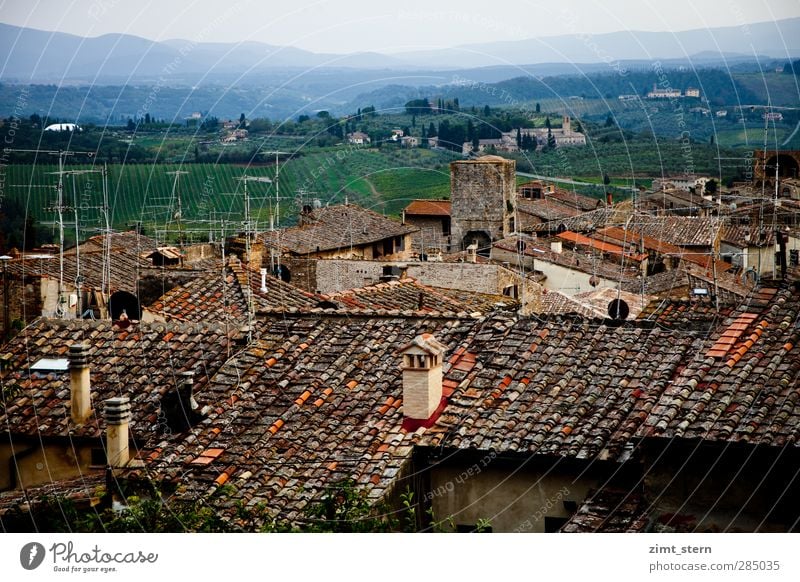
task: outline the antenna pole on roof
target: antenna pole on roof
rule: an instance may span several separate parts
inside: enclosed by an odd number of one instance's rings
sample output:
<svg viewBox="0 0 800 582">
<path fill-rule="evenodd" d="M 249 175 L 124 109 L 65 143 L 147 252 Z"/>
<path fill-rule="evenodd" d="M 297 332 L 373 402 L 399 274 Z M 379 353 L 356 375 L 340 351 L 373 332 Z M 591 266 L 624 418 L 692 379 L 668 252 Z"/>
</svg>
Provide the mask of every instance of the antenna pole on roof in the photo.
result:
<svg viewBox="0 0 800 582">
<path fill-rule="evenodd" d="M 174 178 L 172 193 L 172 197 L 176 202 L 173 218 L 176 219 L 178 231 L 178 243 L 179 247 L 183 248 L 184 240 L 182 226 L 182 203 L 180 191 L 178 187 L 180 176 L 188 174 L 188 171 L 178 170 L 166 172 L 168 176 L 173 174 Z"/>
<path fill-rule="evenodd" d="M 248 302 L 248 343 L 252 342 L 252 332 L 254 316 L 254 308 L 250 276 L 251 272 L 251 245 L 250 241 L 252 234 L 252 229 L 250 211 L 250 202 L 248 190 L 248 182 L 253 181 L 265 183 L 270 183 L 273 181 L 267 177 L 251 176 L 245 174 L 237 179 L 244 183 L 244 220 L 245 242 L 245 259 L 248 265 L 245 269 L 246 283 L 247 287 L 244 291 Z"/>
</svg>

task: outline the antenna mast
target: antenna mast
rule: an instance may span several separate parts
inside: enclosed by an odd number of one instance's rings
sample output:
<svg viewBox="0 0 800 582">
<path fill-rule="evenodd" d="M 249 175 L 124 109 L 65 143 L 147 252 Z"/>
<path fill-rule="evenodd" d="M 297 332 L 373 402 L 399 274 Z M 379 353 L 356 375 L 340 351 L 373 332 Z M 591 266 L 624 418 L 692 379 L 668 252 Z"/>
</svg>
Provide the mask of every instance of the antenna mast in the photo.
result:
<svg viewBox="0 0 800 582">
<path fill-rule="evenodd" d="M 178 185 L 180 177 L 189 173 L 188 171 L 178 170 L 165 172 L 168 175 L 173 175 L 174 177 L 172 192 L 172 199 L 176 200 L 175 209 L 172 218 L 176 219 L 178 230 L 178 243 L 179 247 L 183 247 L 184 241 L 182 226 L 182 202 L 180 192 Z"/>
<path fill-rule="evenodd" d="M 254 309 L 250 276 L 250 266 L 252 226 L 250 211 L 250 202 L 247 183 L 251 181 L 263 183 L 272 183 L 271 179 L 266 177 L 250 176 L 246 174 L 237 179 L 243 182 L 244 186 L 244 220 L 245 244 L 245 258 L 248 264 L 245 271 L 247 287 L 244 291 L 248 302 L 248 342 L 252 342 L 252 331 L 254 316 Z"/>
</svg>

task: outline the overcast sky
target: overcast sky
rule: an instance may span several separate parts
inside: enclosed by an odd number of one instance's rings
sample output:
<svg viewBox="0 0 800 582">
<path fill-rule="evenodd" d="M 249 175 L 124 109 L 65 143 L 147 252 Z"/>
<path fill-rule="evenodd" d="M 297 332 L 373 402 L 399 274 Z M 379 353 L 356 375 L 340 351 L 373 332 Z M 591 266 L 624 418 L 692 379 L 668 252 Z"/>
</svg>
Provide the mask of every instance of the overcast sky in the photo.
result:
<svg viewBox="0 0 800 582">
<path fill-rule="evenodd" d="M 259 41 L 277 45 L 288 45 L 313 51 L 341 53 L 363 51 L 391 52 L 575 33 L 600 33 L 624 30 L 674 31 L 751 23 L 800 16 L 800 0 L 498 0 L 400 0 L 393 2 L 374 0 L 188 0 L 0 0 L 0 21 L 10 24 L 95 37 L 107 33 L 126 33 L 155 40 L 182 39 L 211 42 Z"/>
</svg>

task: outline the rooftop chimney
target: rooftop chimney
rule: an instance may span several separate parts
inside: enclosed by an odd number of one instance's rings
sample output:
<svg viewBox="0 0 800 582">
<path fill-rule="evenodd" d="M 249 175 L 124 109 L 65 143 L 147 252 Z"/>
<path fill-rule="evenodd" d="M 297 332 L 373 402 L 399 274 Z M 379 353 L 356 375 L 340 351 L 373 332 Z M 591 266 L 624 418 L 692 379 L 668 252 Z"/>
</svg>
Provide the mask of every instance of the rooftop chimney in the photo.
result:
<svg viewBox="0 0 800 582">
<path fill-rule="evenodd" d="M 562 242 L 560 241 L 554 241 L 550 243 L 550 247 L 551 251 L 558 254 L 562 253 Z"/>
<path fill-rule="evenodd" d="M 266 268 L 262 268 L 260 269 L 261 279 L 261 292 L 265 294 L 268 290 L 267 291 L 266 280 L 267 270 Z"/>
<path fill-rule="evenodd" d="M 406 420 L 417 427 L 431 423 L 435 420 L 436 414 L 443 404 L 442 377 L 442 361 L 446 348 L 431 335 L 426 333 L 418 336 L 410 343 L 396 352 L 402 356 L 403 386 L 403 412 Z"/>
<path fill-rule="evenodd" d="M 91 411 L 90 372 L 88 361 L 89 345 L 82 343 L 70 345 L 68 353 L 70 376 L 71 419 L 76 424 L 82 424 L 89 418 Z"/>
<path fill-rule="evenodd" d="M 193 371 L 185 371 L 178 374 L 177 386 L 171 389 L 162 397 L 161 404 L 162 413 L 170 430 L 174 432 L 183 432 L 191 427 L 199 417 L 196 411 L 198 406 L 193 396 L 194 375 Z"/>
<path fill-rule="evenodd" d="M 466 249 L 468 253 L 468 261 L 472 263 L 477 263 L 477 253 L 478 245 L 475 243 L 469 245 Z"/>
<path fill-rule="evenodd" d="M 107 464 L 112 467 L 125 467 L 129 460 L 129 423 L 131 419 L 131 409 L 128 396 L 109 398 L 105 402 L 105 417 L 107 426 L 106 441 Z"/>
</svg>

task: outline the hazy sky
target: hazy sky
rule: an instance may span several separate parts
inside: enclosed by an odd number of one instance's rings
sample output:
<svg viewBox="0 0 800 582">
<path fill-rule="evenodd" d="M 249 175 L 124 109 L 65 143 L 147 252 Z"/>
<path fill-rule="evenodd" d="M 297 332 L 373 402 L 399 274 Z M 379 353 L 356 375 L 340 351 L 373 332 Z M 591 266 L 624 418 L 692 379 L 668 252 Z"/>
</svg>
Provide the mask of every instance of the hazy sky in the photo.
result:
<svg viewBox="0 0 800 582">
<path fill-rule="evenodd" d="M 127 33 L 155 40 L 182 39 L 211 42 L 237 42 L 249 40 L 292 46 L 318 52 L 399 51 L 574 33 L 598 33 L 626 30 L 674 31 L 721 26 L 728 26 L 800 16 L 800 0 L 498 0 L 399 0 L 391 2 L 376 0 L 188 0 L 0 0 L 0 22 L 95 37 L 107 33 Z"/>
</svg>

